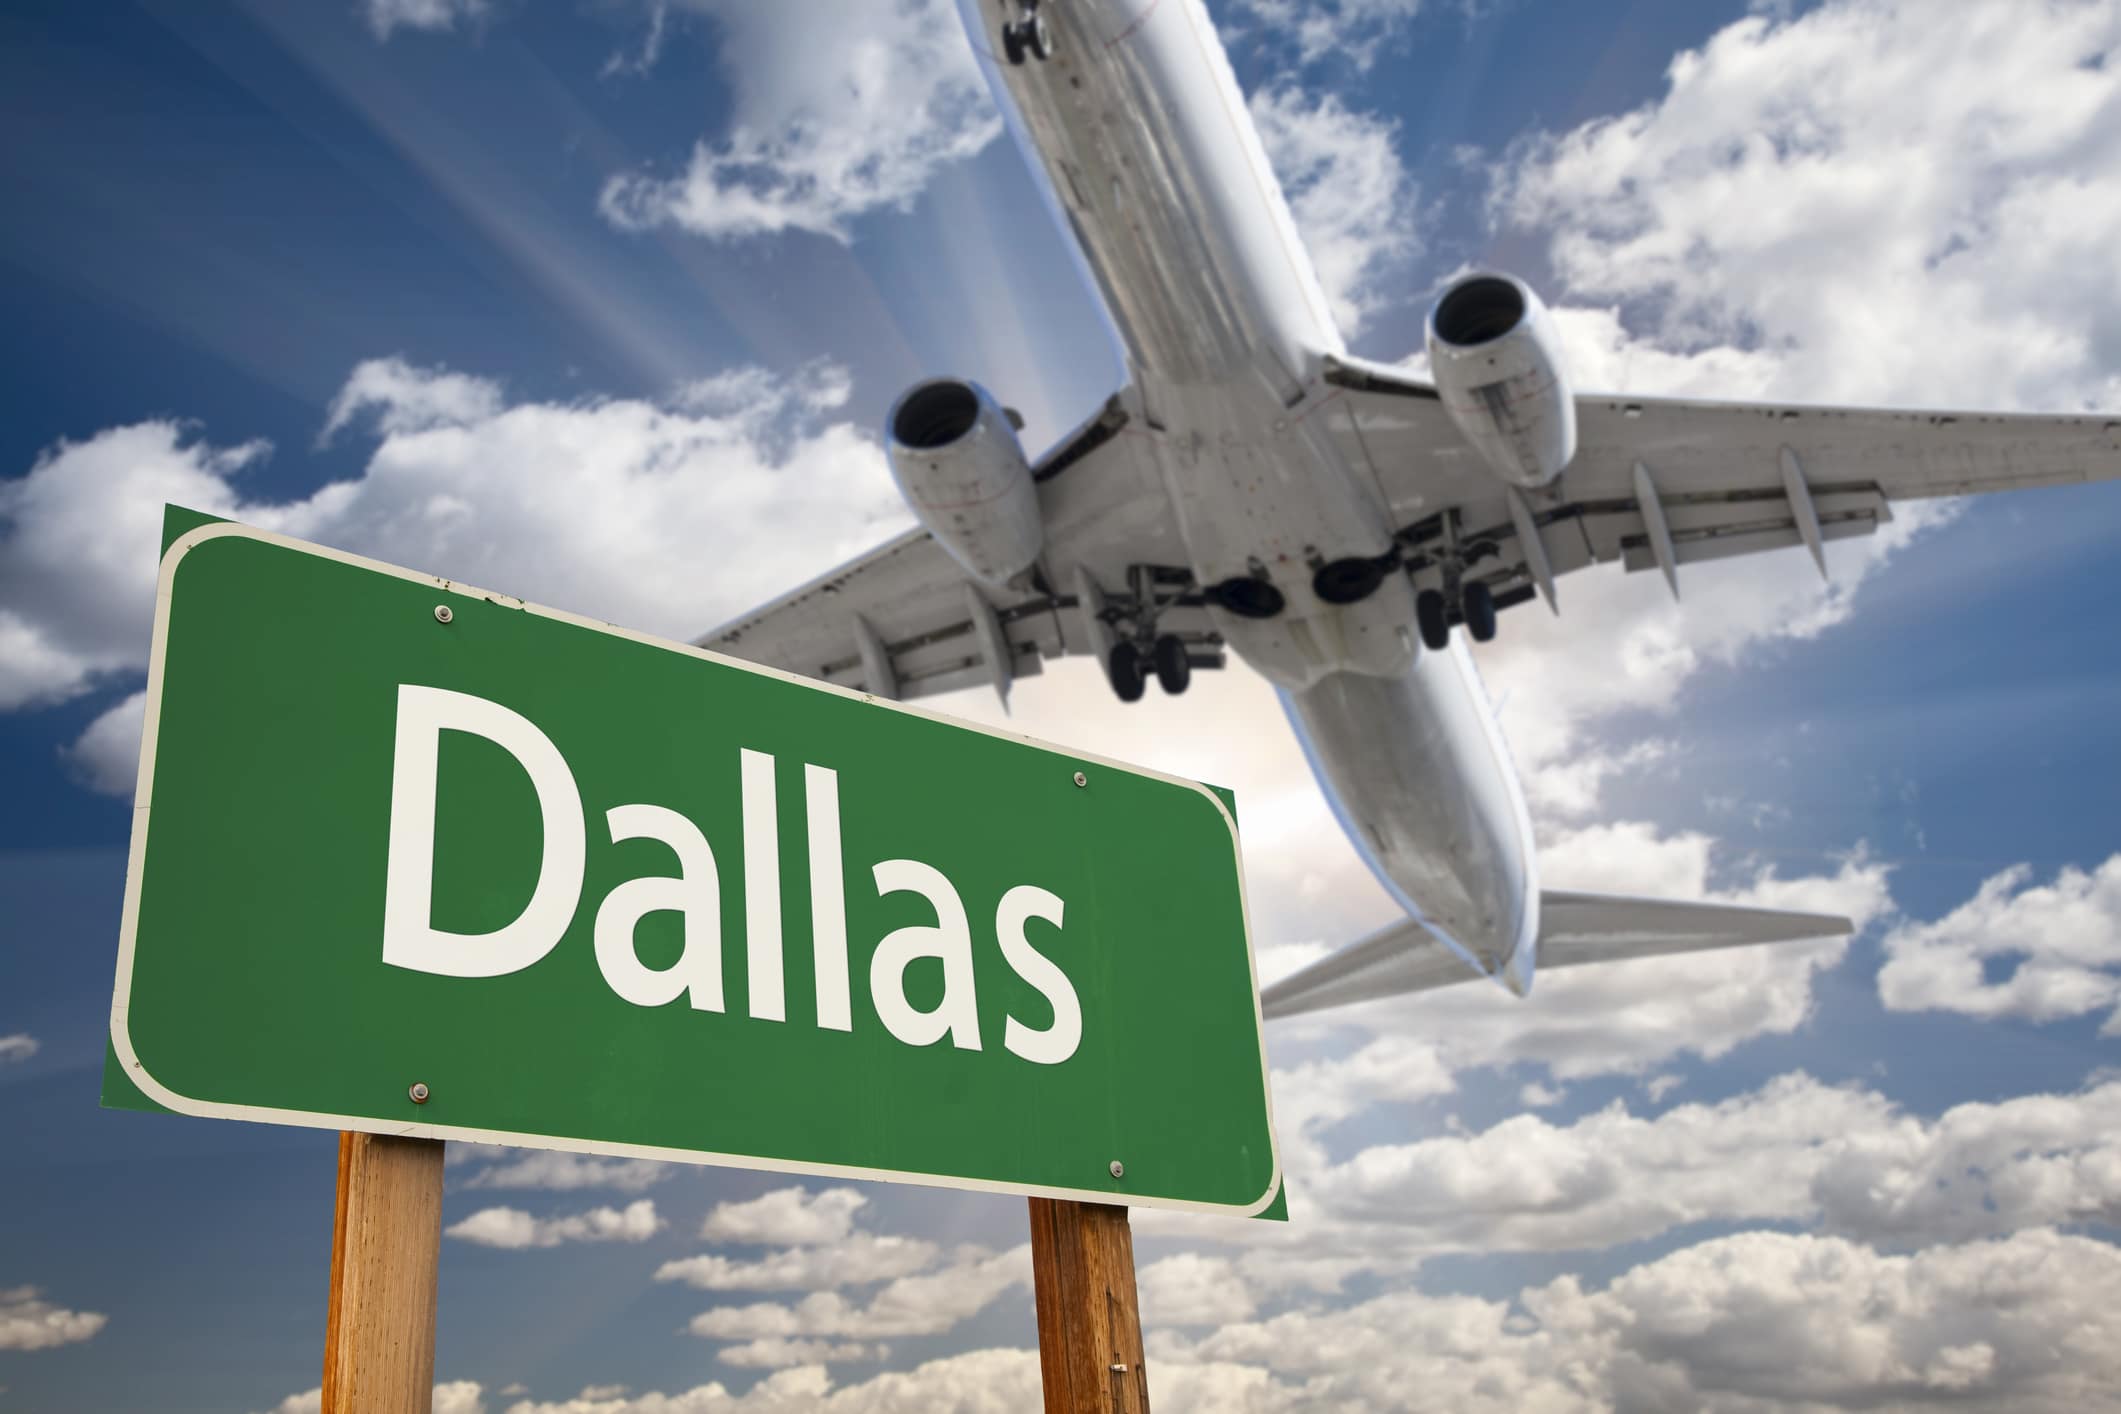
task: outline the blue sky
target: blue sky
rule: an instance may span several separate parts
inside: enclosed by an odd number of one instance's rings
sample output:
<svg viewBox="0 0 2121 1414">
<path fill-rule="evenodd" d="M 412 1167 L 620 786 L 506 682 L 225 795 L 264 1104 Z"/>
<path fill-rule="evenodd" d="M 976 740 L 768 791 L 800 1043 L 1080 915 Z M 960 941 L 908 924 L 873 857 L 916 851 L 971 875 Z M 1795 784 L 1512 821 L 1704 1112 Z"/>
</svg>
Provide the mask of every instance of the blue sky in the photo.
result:
<svg viewBox="0 0 2121 1414">
<path fill-rule="evenodd" d="M 159 505 L 172 499 L 667 634 L 695 633 L 904 525 L 872 431 L 903 386 L 937 370 L 969 373 L 1027 412 L 1034 449 L 1102 400 L 1118 374 L 1107 331 L 979 81 L 948 5 L 334 0 L 313 4 L 12 5 L 0 17 L 8 215 L 0 239 L 0 803 L 0 1410 L 296 1410 L 317 1381 L 331 1218 L 330 1135 L 97 1109 Z M 1904 511 L 1890 536 L 1835 548 L 1831 589 L 1799 553 L 1691 570 L 1677 607 L 1654 576 L 1591 572 L 1566 582 L 1561 620 L 1514 613 L 1481 663 L 1526 777 L 1553 884 L 1848 910 L 1865 925 L 1854 941 L 1545 978 L 1530 1004 L 1468 988 L 1270 1033 L 1295 1220 L 1287 1227 L 1137 1220 L 1158 1408 L 2087 1407 L 2121 1384 L 2121 1156 L 2111 1020 L 2121 996 L 2118 489 L 2109 484 Z M 1474 261 L 1523 272 L 1553 303 L 1581 387 L 2032 410 L 2121 409 L 2121 7 L 2106 2 L 1915 4 L 1244 2 L 1211 6 L 1355 349 L 1407 358 L 1439 282 Z M 702 1408 L 1016 1408 L 1036 1381 L 1017 1201 L 706 1171 L 465 1154 L 449 1169 L 437 1408 L 624 1414 Z M 1019 727 L 1237 788 L 1264 972 L 1281 971 L 1384 922 L 1389 907 L 1332 827 L 1265 685 L 1240 669 L 1123 710 L 1084 664 L 1062 664 L 1015 695 Z M 839 81 L 865 44 L 889 58 L 867 88 Z"/>
</svg>

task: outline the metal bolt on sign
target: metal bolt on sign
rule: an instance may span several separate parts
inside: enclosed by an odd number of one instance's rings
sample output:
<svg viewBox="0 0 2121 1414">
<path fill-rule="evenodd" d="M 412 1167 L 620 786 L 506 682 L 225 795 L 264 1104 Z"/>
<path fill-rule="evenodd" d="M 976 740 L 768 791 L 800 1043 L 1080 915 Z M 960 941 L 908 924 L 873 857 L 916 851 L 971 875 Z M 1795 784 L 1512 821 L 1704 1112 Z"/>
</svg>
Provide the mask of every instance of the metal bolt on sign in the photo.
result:
<svg viewBox="0 0 2121 1414">
<path fill-rule="evenodd" d="M 1124 1177 L 1125 1170 L 1124 1165 L 1121 1161 L 1114 1159 L 1109 1166 L 1109 1170 L 1113 1178 L 1117 1179 Z"/>
<path fill-rule="evenodd" d="M 427 1102 L 430 1096 L 429 1087 L 424 1083 L 416 1083 L 409 1087 L 408 1094 L 410 1099 L 416 1104 L 423 1104 Z"/>
<path fill-rule="evenodd" d="M 445 625 L 451 622 L 453 618 L 453 612 L 449 605 L 436 605 L 433 612 L 436 621 Z"/>
<path fill-rule="evenodd" d="M 1078 787 L 1086 787 L 1087 783 L 1087 778 L 1085 772 L 1077 771 L 1073 777 L 1074 784 Z"/>
</svg>

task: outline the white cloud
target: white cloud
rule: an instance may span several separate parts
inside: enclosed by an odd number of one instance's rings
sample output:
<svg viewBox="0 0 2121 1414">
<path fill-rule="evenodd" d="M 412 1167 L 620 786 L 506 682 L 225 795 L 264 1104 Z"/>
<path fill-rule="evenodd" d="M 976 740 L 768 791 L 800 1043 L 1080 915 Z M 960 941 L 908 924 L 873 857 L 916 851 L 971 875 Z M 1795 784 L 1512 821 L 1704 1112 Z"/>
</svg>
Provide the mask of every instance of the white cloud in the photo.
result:
<svg viewBox="0 0 2121 1414">
<path fill-rule="evenodd" d="M 2088 1223 L 2113 1226 L 2121 1216 L 2121 1084 L 2106 1081 L 2076 1095 L 2028 1095 L 1998 1102 L 1961 1104 L 1928 1123 L 1901 1117 L 1874 1132 L 1851 1136 L 1834 1148 L 1810 1185 L 1823 1224 L 1832 1229 L 1876 1241 L 1898 1244 L 2003 1233 L 2019 1227 Z"/>
<path fill-rule="evenodd" d="M 103 1328 L 109 1318 L 101 1313 L 77 1312 L 56 1306 L 41 1298 L 38 1287 L 0 1288 L 0 1351 L 28 1351 L 52 1348 L 89 1340 Z"/>
<path fill-rule="evenodd" d="M 948 1266 L 891 1281 L 864 1304 L 852 1303 L 836 1292 L 817 1292 L 792 1305 L 772 1303 L 716 1307 L 693 1318 L 687 1329 L 702 1338 L 738 1341 L 803 1337 L 867 1340 L 941 1334 L 986 1308 L 1012 1287 L 1029 1287 L 1031 1277 L 1029 1245 L 997 1254 L 969 1245 L 958 1250 Z"/>
<path fill-rule="evenodd" d="M 23 476 L 0 486 L 0 711 L 44 704 L 81 693 L 103 678 L 145 669 L 163 503 L 219 514 L 668 636 L 687 637 L 886 536 L 906 521 L 879 449 L 867 433 L 823 415 L 845 402 L 845 370 L 813 364 L 777 380 L 741 370 L 726 376 L 723 398 L 700 411 L 638 400 L 501 404 L 481 381 L 380 359 L 354 369 L 339 404 L 371 413 L 380 439 L 363 473 L 293 502 L 246 497 L 240 475 L 265 454 L 262 442 L 218 449 L 178 422 L 150 421 L 55 445 Z M 137 740 L 131 703 L 122 703 L 96 722 L 70 754 L 79 772 L 117 791 L 129 784 Z"/>
<path fill-rule="evenodd" d="M 609 56 L 599 72 L 599 77 L 608 79 L 629 74 L 644 75 L 650 72 L 659 60 L 668 31 L 670 5 L 664 0 L 655 0 L 649 7 L 649 17 L 637 47 L 630 53 L 622 49 Z"/>
<path fill-rule="evenodd" d="M 911 1237 L 855 1232 L 821 1245 L 784 1248 L 755 1261 L 740 1261 L 712 1253 L 666 1262 L 655 1272 L 656 1281 L 681 1281 L 702 1290 L 818 1290 L 876 1282 L 914 1274 L 928 1267 L 939 1253 L 936 1244 Z"/>
<path fill-rule="evenodd" d="M 1689 683 L 1705 669 L 1755 661 L 1774 646 L 1812 639 L 1849 618 L 1862 587 L 1918 538 L 1954 516 L 1957 503 L 1926 501 L 1896 507 L 1896 519 L 1873 537 L 1828 546 L 1831 582 L 1822 583 L 1812 562 L 1800 551 L 1690 565 L 1682 573 L 1683 602 L 1675 602 L 1659 576 L 1601 568 L 1568 577 L 1562 584 L 1563 614 L 1513 614 L 1503 633 L 1476 656 L 1542 825 L 1552 828 L 1595 812 L 1606 781 L 1666 760 L 1671 747 L 1664 740 L 1607 742 L 1602 724 L 1620 712 L 1673 713 Z M 1610 891 L 1614 885 L 1586 881 L 1581 887 Z"/>
<path fill-rule="evenodd" d="M 41 705 L 77 695 L 99 674 L 144 668 L 163 504 L 167 502 L 221 514 L 240 502 L 234 482 L 270 450 L 262 441 L 217 449 L 194 439 L 191 429 L 174 421 L 156 420 L 103 431 L 82 442 L 61 441 L 39 456 L 26 476 L 0 482 L 0 601 L 10 606 L 0 613 L 0 711 Z"/>
<path fill-rule="evenodd" d="M 1296 1310 L 1191 1336 L 1166 1326 L 1150 1332 L 1148 1370 L 1154 1406 L 1171 1414 L 1404 1407 L 1412 1390 L 1424 1406 L 1475 1412 L 1682 1408 L 1748 1414 L 1773 1408 L 1916 1407 L 1940 1403 L 1981 1411 L 2058 1411 L 2088 1408 L 2121 1380 L 2121 1253 L 2108 1244 L 2037 1229 L 2008 1237 L 1897 1256 L 1842 1238 L 1751 1231 L 1686 1247 L 1625 1271 L 1599 1291 L 1570 1276 L 1520 1291 L 1512 1301 L 1430 1295 L 1407 1287 L 1344 1307 Z M 514 1403 L 508 1414 L 712 1414 L 810 1409 L 888 1414 L 998 1414 L 1038 1405 L 1038 1357 L 1033 1350 L 975 1350 L 839 1388 L 817 1364 L 782 1370 L 740 1396 L 715 1383 L 672 1394 L 587 1391 L 571 1401 Z"/>
<path fill-rule="evenodd" d="M 1906 1116 L 1874 1091 L 1827 1086 L 1799 1073 L 1782 1077 L 1756 1092 L 1712 1105 L 1682 1104 L 1650 1119 L 1633 1115 L 1619 1102 L 1564 1126 L 1523 1114 L 1476 1134 L 1370 1147 L 1303 1184 L 1317 1208 L 1334 1217 L 1391 1227 L 1402 1250 L 1595 1249 L 1703 1221 L 1800 1221 L 1895 1244 L 1986 1235 L 2037 1225 L 2110 1220 L 2121 1215 L 2121 1145 L 2112 1126 L 2121 1118 L 2121 1085 L 2108 1085 L 2074 1096 L 2031 1096 L 1998 1103 L 1960 1105 L 1932 1122 Z"/>
<path fill-rule="evenodd" d="M 1684 1053 L 1714 1060 L 1757 1036 L 1792 1033 L 1811 1015 L 1814 977 L 1841 962 L 1847 942 L 1830 938 L 1546 972 L 1523 1001 L 1489 985 L 1394 998 L 1289 1024 L 1304 1030 L 1349 1026 L 1363 1032 L 1424 1038 L 1444 1073 L 1534 1061 L 1562 1080 L 1600 1074 L 1643 1074 Z M 1710 842 L 1695 835 L 1661 836 L 1647 826 L 1623 823 L 1562 836 L 1543 857 L 1546 885 L 1713 900 L 1849 916 L 1862 928 L 1890 907 L 1885 866 L 1860 858 L 1845 862 L 1834 874 L 1785 878 L 1763 869 L 1735 890 L 1709 887 Z"/>
<path fill-rule="evenodd" d="M 453 30 L 460 21 L 468 23 L 481 18 L 488 9 L 487 0 L 362 0 L 361 8 L 377 40 L 386 41 L 397 28 L 435 32 Z"/>
<path fill-rule="evenodd" d="M 663 1226 L 651 1199 L 639 1199 L 620 1210 L 602 1206 L 582 1213 L 540 1219 L 521 1209 L 498 1207 L 481 1210 L 446 1229 L 446 1235 L 479 1245 L 507 1249 L 550 1248 L 569 1242 L 644 1242 Z"/>
<path fill-rule="evenodd" d="M 40 1043 L 26 1032 L 0 1036 L 0 1063 L 28 1060 L 40 1050 Z"/>
<path fill-rule="evenodd" d="M 646 1392 L 628 1399 L 591 1399 L 585 1396 L 559 1402 L 521 1402 L 510 1406 L 506 1414 L 794 1414 L 798 1411 L 821 1411 L 825 1414 L 1011 1414 L 1038 1407 L 1041 1395 L 1038 1355 L 1032 1350 L 977 1350 L 926 1362 L 910 1370 L 883 1373 L 863 1382 L 835 1390 L 826 1369 L 814 1364 L 778 1371 L 742 1394 L 733 1394 L 717 1382 L 674 1393 Z"/>
<path fill-rule="evenodd" d="M 2042 1022 L 2106 1010 L 2121 1002 L 2121 855 L 2115 855 L 2091 873 L 2065 867 L 2050 884 L 2034 883 L 2030 867 L 2021 865 L 1986 879 L 1973 898 L 1934 923 L 1908 922 L 1892 930 L 1884 941 L 1887 960 L 1878 975 L 1879 996 L 1892 1010 L 1944 1010 L 1985 1018 L 2007 1017 Z M 2112 1034 L 2121 1024 L 2121 1009 L 2110 1013 L 2105 1029 Z M 1990 963 L 2004 963 L 2005 975 L 1990 981 Z"/>
<path fill-rule="evenodd" d="M 431 1414 L 485 1414 L 482 1385 L 472 1381 L 454 1381 L 435 1384 L 431 1397 Z M 288 1396 L 266 1414 L 320 1414 L 322 1403 L 321 1387 Z"/>
<path fill-rule="evenodd" d="M 1294 46 L 1296 62 L 1307 66 L 1331 58 L 1342 59 L 1361 69 L 1367 69 L 1387 43 L 1397 37 L 1423 8 L 1424 0 L 1240 0 L 1239 9 L 1253 18 L 1270 35 Z"/>
<path fill-rule="evenodd" d="M 724 1363 L 740 1366 L 772 1368 L 881 1360 L 889 1357 L 890 1346 L 795 1339 L 764 1338 L 722 1348 L 715 1357 Z"/>
<path fill-rule="evenodd" d="M 1933 7 L 1909 0 L 1838 0 L 1787 18 L 1755 13 L 1673 60 L 1666 95 L 1631 112 L 1520 145 L 1498 183 L 1497 211 L 1509 223 L 1545 236 L 1570 296 L 1627 305 L 1667 350 L 1701 356 L 1687 363 L 1733 377 L 1726 394 L 1773 388 L 1783 396 L 1987 407 L 2065 407 L 2121 401 L 2112 353 L 2121 307 L 2121 275 L 2104 237 L 2121 219 L 2121 143 L 2112 66 L 2121 55 L 2121 18 L 2109 4 L 1967 0 L 1939 25 Z M 1659 372 L 1670 378 L 1685 365 L 1667 359 Z"/>
<path fill-rule="evenodd" d="M 73 659 L 34 625 L 12 610 L 0 608 L 0 711 L 59 699 L 76 691 L 79 669 Z"/>
<path fill-rule="evenodd" d="M 1271 1076 L 1277 1134 L 1284 1165 L 1288 1172 L 1307 1176 L 1325 1163 L 1321 1133 L 1377 1103 L 1418 1101 L 1450 1093 L 1457 1084 L 1435 1041 L 1395 1030 L 1384 1030 L 1350 1053 L 1273 1069 Z"/>
<path fill-rule="evenodd" d="M 1397 1291 L 1341 1310 L 1295 1311 L 1191 1339 L 1168 1331 L 1153 1338 L 1149 1366 L 1155 1379 L 1215 1361 L 1221 1387 L 1248 1389 L 1247 1410 L 1400 1406 L 1413 1390 L 1425 1405 L 1456 1410 L 1701 1409 L 1721 1411 L 1841 1407 L 2064 1411 L 2100 1401 L 2121 1379 L 2121 1252 L 2106 1243 L 2036 1229 L 2003 1240 L 1890 1256 L 1844 1239 L 1754 1232 L 1701 1243 L 1636 1267 L 1595 1293 L 1570 1276 L 1520 1293 L 1515 1303 Z M 1188 1408 L 1158 1394 L 1158 1408 Z"/>
<path fill-rule="evenodd" d="M 466 1189 L 527 1189 L 557 1191 L 588 1189 L 610 1189 L 622 1192 L 640 1192 L 666 1179 L 672 1171 L 670 1165 L 647 1160 L 617 1160 L 559 1151 L 525 1150 L 509 1161 L 492 1165 L 474 1173 L 463 1185 Z"/>
<path fill-rule="evenodd" d="M 1529 807 L 1542 822 L 1580 819 L 1597 811 L 1605 784 L 1666 760 L 1676 753 L 1673 743 L 1659 739 L 1645 739 L 1624 747 L 1610 748 L 1580 739 L 1575 731 L 1565 727 L 1573 746 L 1567 754 L 1538 761 L 1537 768 L 1522 775 Z"/>
<path fill-rule="evenodd" d="M 1291 1224 L 1238 1226 L 1161 1212 L 1139 1214 L 1136 1229 L 1149 1238 L 1183 1237 L 1223 1247 L 1252 1292 L 1337 1291 L 1358 1272 L 1397 1277 L 1438 1253 L 1588 1251 L 1655 1239 L 1704 1223 L 1795 1223 L 1894 1249 L 1999 1235 L 2028 1227 L 2121 1222 L 2121 1082 L 2097 1083 L 2081 1092 L 1959 1105 L 1932 1119 L 1911 1116 L 1875 1090 L 1827 1085 L 1798 1072 L 1715 1104 L 1684 1104 L 1644 1117 L 1618 1101 L 1567 1123 L 1523 1113 L 1475 1133 L 1451 1132 L 1407 1142 L 1369 1142 L 1337 1160 L 1284 1119 L 1282 1137 L 1290 1175 Z M 1277 1073 L 1277 1100 L 1299 1088 Z"/>
<path fill-rule="evenodd" d="M 607 220 L 632 231 L 668 225 L 715 239 L 736 239 L 798 229 L 850 242 L 852 219 L 879 208 L 908 209 L 938 169 L 976 155 L 1002 128 L 955 11 L 949 0 L 907 0 L 885 7 L 856 0 L 819 0 L 794 10 L 733 0 L 692 0 L 691 7 L 711 15 L 722 39 L 719 64 L 732 90 L 732 115 L 726 136 L 697 144 L 685 169 L 669 177 L 637 172 L 611 178 L 598 203 Z"/>
<path fill-rule="evenodd" d="M 1624 390 L 1669 396 L 1726 399 L 1769 398 L 1784 388 L 1786 352 L 1771 348 L 1739 348 L 1721 344 L 1701 348 L 1675 347 L 1629 332 L 1618 306 L 1562 304 L 1551 309 L 1561 346 L 1561 360 L 1573 387 L 1583 390 Z"/>
<path fill-rule="evenodd" d="M 388 438 L 446 427 L 460 427 L 493 419 L 504 407 L 500 386 L 491 380 L 455 373 L 443 368 L 417 368 L 399 356 L 367 360 L 357 366 L 332 402 L 319 441 L 326 442 L 364 413 L 373 413 L 377 431 Z"/>
<path fill-rule="evenodd" d="M 867 1196 L 852 1188 L 833 1188 L 814 1194 L 802 1186 L 775 1190 L 749 1201 L 718 1203 L 703 1222 L 699 1235 L 706 1240 L 779 1246 L 802 1246 L 843 1241 L 852 1233 L 854 1214 L 869 1202 Z"/>
<path fill-rule="evenodd" d="M 99 715 L 73 744 L 61 753 L 83 784 L 100 793 L 131 797 L 137 784 L 146 695 L 144 691 L 130 694 Z"/>
<path fill-rule="evenodd" d="M 1555 1107 L 1566 1098 L 1566 1090 L 1549 1086 L 1535 1081 L 1522 1086 L 1519 1093 L 1519 1103 L 1529 1109 L 1541 1109 Z"/>
<path fill-rule="evenodd" d="M 1354 336 L 1368 315 L 1389 302 L 1391 290 L 1419 248 L 1414 190 L 1395 147 L 1397 124 L 1370 114 L 1351 111 L 1334 95 L 1315 96 L 1290 86 L 1255 92 L 1250 101 L 1251 114 L 1342 331 Z"/>
<path fill-rule="evenodd" d="M 1155 1261 L 1139 1268 L 1137 1278 L 1141 1317 L 1144 1327 L 1219 1325 L 1251 1319 L 1257 1303 L 1248 1278 L 1229 1258 L 1182 1253 Z"/>
<path fill-rule="evenodd" d="M 1685 1082 L 1679 1074 L 1665 1073 L 1649 1077 L 1643 1081 L 1642 1087 L 1652 1104 L 1662 1103 L 1666 1095 L 1682 1087 Z"/>
</svg>

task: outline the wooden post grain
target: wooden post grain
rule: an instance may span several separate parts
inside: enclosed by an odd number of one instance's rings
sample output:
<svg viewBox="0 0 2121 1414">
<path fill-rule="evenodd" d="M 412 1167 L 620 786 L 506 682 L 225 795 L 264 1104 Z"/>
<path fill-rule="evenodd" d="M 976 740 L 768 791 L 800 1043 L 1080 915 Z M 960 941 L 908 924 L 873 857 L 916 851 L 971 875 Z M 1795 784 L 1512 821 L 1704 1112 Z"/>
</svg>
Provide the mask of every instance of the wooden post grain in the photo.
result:
<svg viewBox="0 0 2121 1414">
<path fill-rule="evenodd" d="M 1147 1414 L 1148 1404 L 1129 1217 L 1125 1207 L 1033 1198 L 1029 1202 L 1040 1353 L 1046 1414 Z"/>
<path fill-rule="evenodd" d="M 406 1414 L 431 1410 L 444 1149 L 441 1141 L 346 1132 L 341 1137 L 322 1388 L 322 1414 Z"/>
</svg>

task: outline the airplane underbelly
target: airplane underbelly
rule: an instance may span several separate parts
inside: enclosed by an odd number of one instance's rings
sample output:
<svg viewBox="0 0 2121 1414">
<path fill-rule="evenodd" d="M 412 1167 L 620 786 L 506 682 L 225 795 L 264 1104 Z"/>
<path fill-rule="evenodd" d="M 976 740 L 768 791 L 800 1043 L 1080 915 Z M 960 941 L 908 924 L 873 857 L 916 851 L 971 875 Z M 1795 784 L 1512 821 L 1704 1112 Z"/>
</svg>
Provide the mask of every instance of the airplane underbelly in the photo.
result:
<svg viewBox="0 0 2121 1414">
<path fill-rule="evenodd" d="M 1229 647 L 1281 688 L 1301 688 L 1330 672 L 1348 670 L 1396 677 L 1410 666 L 1416 647 L 1411 583 L 1400 573 L 1387 574 L 1369 595 L 1355 603 L 1328 603 L 1315 592 L 1315 578 L 1322 565 L 1351 558 L 1377 561 L 1391 553 L 1394 538 L 1384 508 L 1341 458 L 1324 429 L 1303 415 L 1226 388 L 1178 387 L 1167 390 L 1169 403 L 1182 412 L 1182 425 L 1158 439 L 1158 462 L 1198 584 L 1212 586 L 1238 581 L 1271 584 L 1283 607 L 1270 617 L 1247 617 L 1211 602 L 1211 614 Z"/>
<path fill-rule="evenodd" d="M 1482 971 L 1515 982 L 1529 979 L 1538 924 L 1538 888 L 1527 812 L 1481 688 L 1462 647 L 1420 655 L 1410 670 L 1393 679 L 1352 672 L 1329 675 L 1303 691 L 1283 692 L 1284 707 L 1346 832 L 1378 878 L 1403 906 Z"/>
<path fill-rule="evenodd" d="M 1021 13 L 1015 0 L 959 0 L 965 22 L 1031 157 L 1043 171 L 1126 346 L 1146 431 L 1157 438 L 1157 462 L 1199 585 L 1268 581 L 1279 598 L 1279 612 L 1250 617 L 1213 607 L 1210 612 L 1231 649 L 1282 688 L 1299 688 L 1342 669 L 1397 677 L 1414 655 L 1412 589 L 1395 573 L 1359 603 L 1328 602 L 1314 592 L 1315 576 L 1328 563 L 1382 561 L 1393 551 L 1393 527 L 1372 483 L 1357 475 L 1314 414 L 1325 402 L 1315 376 L 1318 359 L 1342 345 L 1229 65 L 1200 0 L 1071 0 L 1038 8 L 1053 37 L 1050 57 L 1014 65 L 993 56 L 1002 25 Z"/>
<path fill-rule="evenodd" d="M 1020 118 L 1028 155 L 1044 170 L 1142 378 L 1154 385 L 1226 382 L 1242 377 L 1276 399 L 1298 394 L 1306 355 L 1340 349 L 1323 295 L 1265 159 L 1226 57 L 1198 0 L 1071 0 L 1040 7 L 1054 38 L 1051 58 L 1013 66 L 998 60 L 990 71 Z M 959 0 L 976 48 L 993 55 L 1001 25 L 1018 12 L 1014 1 Z"/>
</svg>

